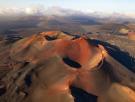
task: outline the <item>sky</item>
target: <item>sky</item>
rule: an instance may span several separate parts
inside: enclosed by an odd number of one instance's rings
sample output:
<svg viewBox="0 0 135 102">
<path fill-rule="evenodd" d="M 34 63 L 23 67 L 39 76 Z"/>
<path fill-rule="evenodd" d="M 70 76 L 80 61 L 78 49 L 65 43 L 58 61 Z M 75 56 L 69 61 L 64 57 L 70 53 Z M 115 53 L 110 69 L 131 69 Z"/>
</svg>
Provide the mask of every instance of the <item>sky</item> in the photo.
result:
<svg viewBox="0 0 135 102">
<path fill-rule="evenodd" d="M 0 0 L 0 8 L 11 8 L 9 7 L 23 8 L 37 6 L 41 6 L 45 8 L 54 7 L 60 7 L 70 9 L 82 11 L 89 12 L 103 12 L 107 13 L 111 12 L 116 13 L 135 13 L 135 0 Z"/>
</svg>

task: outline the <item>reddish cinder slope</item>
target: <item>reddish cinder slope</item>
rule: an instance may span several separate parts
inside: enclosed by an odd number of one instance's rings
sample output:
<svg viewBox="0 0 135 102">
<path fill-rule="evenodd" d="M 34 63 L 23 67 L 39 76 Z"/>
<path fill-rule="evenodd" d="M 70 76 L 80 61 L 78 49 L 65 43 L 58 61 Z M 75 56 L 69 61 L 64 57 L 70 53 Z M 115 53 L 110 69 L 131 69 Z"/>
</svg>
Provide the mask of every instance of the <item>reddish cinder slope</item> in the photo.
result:
<svg viewBox="0 0 135 102">
<path fill-rule="evenodd" d="M 0 101 L 17 102 L 74 102 L 74 98 L 71 93 L 70 86 L 78 87 L 91 94 L 98 96 L 98 102 L 119 102 L 120 98 L 116 99 L 112 98 L 116 95 L 117 97 L 126 96 L 124 100 L 121 98 L 122 102 L 135 102 L 133 97 L 135 93 L 134 92 L 135 86 L 134 88 L 135 81 L 134 83 L 135 78 L 133 73 L 129 71 L 123 66 L 110 56 L 109 56 L 103 46 L 99 45 L 95 46 L 89 43 L 88 42 L 86 37 L 74 38 L 74 36 L 70 36 L 62 32 L 58 31 L 54 31 L 52 32 L 43 32 L 39 34 L 28 37 L 20 40 L 11 45 L 9 52 L 10 62 L 12 62 L 12 69 L 5 77 L 1 78 L 5 86 L 6 90 L 5 94 L 0 96 Z"/>
<path fill-rule="evenodd" d="M 11 50 L 11 56 L 14 60 L 18 60 L 18 61 L 22 60 L 34 62 L 37 60 L 37 61 L 41 60 L 46 59 L 49 57 L 56 56 L 61 56 L 62 58 L 67 57 L 81 64 L 82 66 L 91 62 L 94 64 L 94 61 L 89 61 L 97 54 L 98 54 L 98 58 L 96 64 L 101 61 L 102 55 L 100 49 L 98 49 L 98 48 L 88 44 L 87 40 L 84 37 L 76 39 L 72 39 L 74 37 L 66 35 L 63 34 L 62 39 L 61 36 L 56 36 L 56 32 L 44 32 L 38 35 L 34 35 L 31 37 L 23 39 L 14 44 Z M 46 39 L 46 36 L 48 36 L 51 40 Z M 55 37 L 56 38 L 52 40 L 51 38 L 54 38 L 54 35 Z M 61 35 L 61 31 L 60 34 L 57 32 L 59 35 Z M 94 67 L 94 66 L 95 65 L 91 66 Z M 68 38 L 69 38 L 71 39 L 67 39 Z"/>
<path fill-rule="evenodd" d="M 61 31 L 60 34 L 57 32 L 59 36 L 56 36 L 56 32 L 43 32 L 38 35 L 34 35 L 28 38 L 23 39 L 17 42 L 12 46 L 11 53 L 10 55 L 13 60 L 20 61 L 25 61 L 31 63 L 29 64 L 33 64 L 28 67 L 33 69 L 35 65 L 39 65 L 40 67 L 36 69 L 38 74 L 38 76 L 32 84 L 31 86 L 31 90 L 29 91 L 30 95 L 31 96 L 26 99 L 29 101 L 35 102 L 39 101 L 46 102 L 57 102 L 55 98 L 51 98 L 51 97 L 55 97 L 57 95 L 61 95 L 57 97 L 61 97 L 64 94 L 69 94 L 69 98 L 73 99 L 70 95 L 70 89 L 69 91 L 70 84 L 71 86 L 79 73 L 79 69 L 81 71 L 88 71 L 96 67 L 103 58 L 101 50 L 97 47 L 88 44 L 87 39 L 84 37 L 76 39 L 75 38 L 74 40 L 72 36 L 64 35 Z M 45 81 L 45 85 L 48 88 L 44 90 L 40 90 L 41 86 Z M 47 101 L 45 101 L 44 96 L 41 95 L 43 94 L 47 97 L 48 97 Z M 22 82 L 18 81 L 17 83 L 18 85 Z M 64 99 L 63 101 L 59 101 L 62 102 L 66 102 Z M 38 90 L 33 90 L 36 88 Z M 38 82 L 37 84 L 37 80 L 38 78 Z M 53 95 L 48 95 L 51 94 Z"/>
<path fill-rule="evenodd" d="M 133 31 L 132 31 L 128 33 L 128 38 L 131 40 L 135 40 L 135 32 Z"/>
</svg>

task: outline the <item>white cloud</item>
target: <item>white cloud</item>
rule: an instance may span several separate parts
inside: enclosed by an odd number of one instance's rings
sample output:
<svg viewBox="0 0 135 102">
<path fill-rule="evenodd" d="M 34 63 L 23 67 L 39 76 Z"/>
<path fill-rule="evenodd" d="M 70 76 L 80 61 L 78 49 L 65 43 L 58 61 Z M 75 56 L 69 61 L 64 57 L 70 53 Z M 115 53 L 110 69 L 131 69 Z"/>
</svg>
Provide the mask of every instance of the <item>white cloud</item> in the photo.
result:
<svg viewBox="0 0 135 102">
<path fill-rule="evenodd" d="M 135 20 L 135 13 L 109 13 L 99 12 L 89 11 L 91 12 L 87 11 L 85 12 L 81 11 L 77 11 L 69 9 L 66 9 L 58 7 L 53 7 L 45 9 L 43 6 L 39 5 L 40 6 L 33 6 L 25 8 L 1 8 L 0 11 L 0 15 L 8 16 L 11 15 L 9 16 L 14 15 L 12 16 L 16 15 L 14 16 L 19 15 L 19 16 L 26 15 L 51 15 L 66 16 L 75 15 L 79 15 L 79 14 L 92 16 L 97 17 L 101 17 L 99 18 L 106 17 L 114 17 L 118 18 L 116 17 L 129 18 L 134 18 Z"/>
</svg>

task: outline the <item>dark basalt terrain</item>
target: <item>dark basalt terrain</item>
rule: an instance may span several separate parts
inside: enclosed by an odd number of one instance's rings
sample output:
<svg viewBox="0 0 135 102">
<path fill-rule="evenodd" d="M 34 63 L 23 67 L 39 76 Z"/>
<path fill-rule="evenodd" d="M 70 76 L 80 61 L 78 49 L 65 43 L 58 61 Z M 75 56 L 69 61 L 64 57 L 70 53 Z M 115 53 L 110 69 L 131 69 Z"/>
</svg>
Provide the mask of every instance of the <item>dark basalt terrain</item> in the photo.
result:
<svg viewBox="0 0 135 102">
<path fill-rule="evenodd" d="M 109 54 L 125 66 L 129 69 L 133 71 L 134 73 L 135 71 L 135 44 L 134 46 L 135 42 L 134 40 L 129 40 L 126 36 L 112 35 L 108 35 L 110 34 L 106 35 L 94 34 L 89 36 L 89 37 L 93 39 L 92 42 L 98 44 L 100 44 L 104 45 L 104 46 L 108 51 Z"/>
<path fill-rule="evenodd" d="M 113 35 L 109 35 L 91 34 L 87 36 L 77 36 L 67 33 L 59 31 L 52 31 L 50 32 L 44 32 L 32 35 L 28 37 L 22 37 L 18 36 L 12 37 L 5 37 L 7 38 L 0 37 L 0 93 L 0 102 L 134 102 L 135 100 L 135 63 L 135 41 L 131 40 L 124 36 Z"/>
</svg>

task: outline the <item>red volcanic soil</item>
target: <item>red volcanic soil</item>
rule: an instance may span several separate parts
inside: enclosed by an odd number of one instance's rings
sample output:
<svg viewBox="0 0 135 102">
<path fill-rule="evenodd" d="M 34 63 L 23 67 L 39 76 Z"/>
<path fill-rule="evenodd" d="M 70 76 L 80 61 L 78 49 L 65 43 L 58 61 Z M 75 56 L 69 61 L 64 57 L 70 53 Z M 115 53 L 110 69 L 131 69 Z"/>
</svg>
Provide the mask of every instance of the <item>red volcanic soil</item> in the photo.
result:
<svg viewBox="0 0 135 102">
<path fill-rule="evenodd" d="M 89 39 L 85 37 L 76 38 L 59 31 L 54 31 L 50 32 L 44 32 L 24 38 L 13 43 L 0 42 L 1 46 L 0 55 L 1 60 L 0 67 L 0 74 L 6 72 L 0 78 L 1 79 L 0 84 L 0 101 L 3 102 L 78 102 L 72 94 L 70 87 L 73 86 L 77 88 L 81 89 L 90 94 L 94 95 L 98 97 L 98 102 L 135 102 L 135 97 L 134 99 L 135 94 L 134 89 L 135 91 L 135 78 L 134 73 L 131 72 L 118 62 L 109 55 L 102 45 L 94 45 L 88 41 Z M 1 66 L 6 64 L 6 67 Z"/>
<path fill-rule="evenodd" d="M 133 31 L 132 31 L 128 33 L 128 38 L 131 40 L 135 40 L 135 32 Z"/>
</svg>

